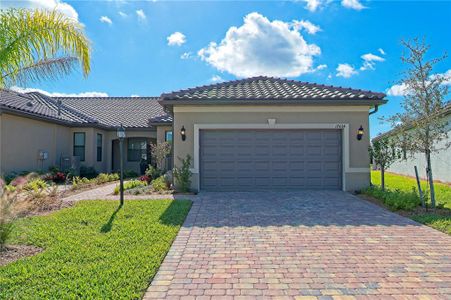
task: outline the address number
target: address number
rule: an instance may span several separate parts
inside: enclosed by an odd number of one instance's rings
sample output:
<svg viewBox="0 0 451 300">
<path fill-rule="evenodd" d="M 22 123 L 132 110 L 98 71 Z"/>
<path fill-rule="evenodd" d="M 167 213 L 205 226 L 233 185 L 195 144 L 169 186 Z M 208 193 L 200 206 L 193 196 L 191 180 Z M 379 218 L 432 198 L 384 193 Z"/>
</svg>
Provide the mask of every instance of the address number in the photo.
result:
<svg viewBox="0 0 451 300">
<path fill-rule="evenodd" d="M 344 124 L 336 124 L 335 127 L 337 129 L 343 129 L 347 126 Z"/>
</svg>

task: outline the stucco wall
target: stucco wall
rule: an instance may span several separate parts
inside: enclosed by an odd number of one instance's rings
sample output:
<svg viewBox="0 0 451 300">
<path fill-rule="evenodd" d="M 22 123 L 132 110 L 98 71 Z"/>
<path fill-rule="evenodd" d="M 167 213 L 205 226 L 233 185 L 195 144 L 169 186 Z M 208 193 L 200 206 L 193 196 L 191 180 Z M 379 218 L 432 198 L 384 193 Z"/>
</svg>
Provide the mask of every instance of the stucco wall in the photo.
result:
<svg viewBox="0 0 451 300">
<path fill-rule="evenodd" d="M 442 150 L 431 154 L 431 161 L 434 180 L 438 180 L 444 182 L 451 183 L 451 147 L 446 149 L 445 150 L 445 145 L 451 143 L 451 115 L 449 115 L 445 118 L 445 122 L 448 122 L 447 128 L 448 130 L 448 138 L 437 143 L 437 148 Z M 415 153 L 413 154 L 407 153 L 407 159 L 402 159 L 394 163 L 388 170 L 390 172 L 415 177 L 414 166 L 416 165 L 422 178 L 426 179 L 426 161 L 424 153 Z"/>
<path fill-rule="evenodd" d="M 3 113 L 0 120 L 1 141 L 0 145 L 1 165 L 1 172 L 4 174 L 14 171 L 20 171 L 47 170 L 49 166 L 55 165 L 59 165 L 60 161 L 61 155 L 66 156 L 71 155 L 70 141 L 71 137 L 70 129 L 67 127 L 47 122 L 17 116 L 9 114 Z M 48 159 L 41 162 L 38 158 L 39 150 L 48 151 Z"/>
<path fill-rule="evenodd" d="M 194 157 L 194 124 L 268 124 L 268 119 L 276 119 L 276 124 L 306 124 L 310 123 L 349 124 L 349 153 L 348 157 L 350 170 L 344 174 L 345 189 L 349 191 L 361 189 L 368 186 L 370 177 L 368 148 L 369 140 L 368 107 L 356 107 L 352 106 L 332 107 L 268 106 L 253 107 L 249 106 L 214 106 L 210 107 L 181 106 L 174 108 L 174 131 L 179 133 L 181 126 L 185 126 L 187 139 L 183 142 L 179 134 L 174 134 L 174 161 L 176 165 L 181 165 L 178 157 L 183 158 L 188 154 Z M 361 124 L 366 132 L 359 142 L 356 138 L 357 131 Z M 193 173 L 192 187 L 195 191 L 198 187 L 199 175 Z"/>
</svg>

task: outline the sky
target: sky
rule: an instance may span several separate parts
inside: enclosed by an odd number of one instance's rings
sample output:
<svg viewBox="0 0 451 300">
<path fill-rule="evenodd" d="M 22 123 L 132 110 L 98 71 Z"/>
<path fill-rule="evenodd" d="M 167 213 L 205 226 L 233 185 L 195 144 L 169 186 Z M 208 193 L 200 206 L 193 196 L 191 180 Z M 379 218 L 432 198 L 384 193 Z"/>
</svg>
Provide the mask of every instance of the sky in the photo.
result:
<svg viewBox="0 0 451 300">
<path fill-rule="evenodd" d="M 1 0 L 0 7 L 55 8 L 82 23 L 92 44 L 91 74 L 85 79 L 79 71 L 57 81 L 28 84 L 17 89 L 38 89 L 54 95 L 109 96 L 157 96 L 162 93 L 202 85 L 260 75 L 264 75 L 317 83 L 383 92 L 387 94 L 388 104 L 381 106 L 378 113 L 370 117 L 370 133 L 372 137 L 389 129 L 390 125 L 379 121 L 380 116 L 388 116 L 399 111 L 404 90 L 398 84 L 406 67 L 400 60 L 404 50 L 401 41 L 419 37 L 424 38 L 431 47 L 428 58 L 433 58 L 451 50 L 451 1 L 374 1 L 351 0 L 245 1 L 130 1 L 123 0 L 89 1 L 37 0 L 9 1 Z M 434 72 L 438 74 L 448 74 L 451 82 L 451 58 L 437 65 Z"/>
</svg>

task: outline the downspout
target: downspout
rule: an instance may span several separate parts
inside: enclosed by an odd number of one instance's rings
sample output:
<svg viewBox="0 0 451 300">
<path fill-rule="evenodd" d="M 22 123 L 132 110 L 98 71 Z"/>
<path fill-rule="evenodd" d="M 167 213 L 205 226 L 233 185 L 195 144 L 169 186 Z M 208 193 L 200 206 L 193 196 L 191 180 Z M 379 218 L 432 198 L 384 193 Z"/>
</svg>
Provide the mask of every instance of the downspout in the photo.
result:
<svg viewBox="0 0 451 300">
<path fill-rule="evenodd" d="M 369 112 L 369 115 L 371 115 L 377 112 L 378 110 L 378 106 L 380 105 L 375 105 L 374 110 Z"/>
</svg>

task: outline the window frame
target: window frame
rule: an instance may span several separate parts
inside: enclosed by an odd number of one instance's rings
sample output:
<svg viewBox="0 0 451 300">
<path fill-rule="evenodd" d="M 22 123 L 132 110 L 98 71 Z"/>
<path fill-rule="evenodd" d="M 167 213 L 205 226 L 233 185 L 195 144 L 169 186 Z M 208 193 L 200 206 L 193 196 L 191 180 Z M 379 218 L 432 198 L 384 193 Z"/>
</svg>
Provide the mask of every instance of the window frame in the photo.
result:
<svg viewBox="0 0 451 300">
<path fill-rule="evenodd" d="M 81 162 L 84 162 L 86 158 L 86 133 L 84 132 L 74 132 L 73 135 L 73 156 L 77 156 L 79 157 Z M 83 137 L 83 145 L 76 145 L 76 136 L 78 135 L 82 135 Z M 82 152 L 83 155 L 82 156 L 78 155 L 76 155 L 76 149 L 83 149 Z"/>
<path fill-rule="evenodd" d="M 103 134 L 99 133 L 97 133 L 96 136 L 96 161 L 98 162 L 102 162 L 103 158 Z M 100 145 L 99 142 L 99 137 L 100 139 Z"/>
<path fill-rule="evenodd" d="M 173 131 L 171 130 L 166 130 L 165 133 L 165 142 L 167 142 L 172 143 L 173 141 Z M 169 132 L 170 134 L 171 139 L 169 141 L 168 136 Z"/>
</svg>

